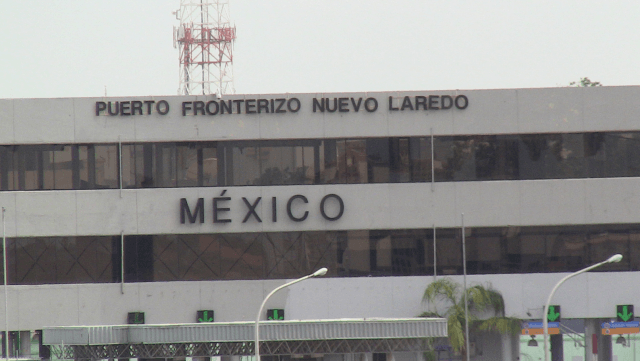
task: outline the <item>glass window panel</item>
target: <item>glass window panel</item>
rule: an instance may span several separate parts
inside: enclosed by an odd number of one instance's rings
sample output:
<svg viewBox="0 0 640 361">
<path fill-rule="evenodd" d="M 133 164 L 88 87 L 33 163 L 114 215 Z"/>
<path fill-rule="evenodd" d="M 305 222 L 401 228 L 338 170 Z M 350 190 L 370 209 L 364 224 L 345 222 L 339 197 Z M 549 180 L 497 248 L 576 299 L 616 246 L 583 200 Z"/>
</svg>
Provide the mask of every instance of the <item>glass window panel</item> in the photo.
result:
<svg viewBox="0 0 640 361">
<path fill-rule="evenodd" d="M 617 177 L 640 176 L 640 132 L 634 132 L 632 133 L 609 133 L 605 135 L 603 156 L 604 168 L 604 177 Z"/>
<path fill-rule="evenodd" d="M 519 159 L 520 179 L 544 179 L 548 177 L 546 172 L 545 161 L 548 151 L 548 135 L 544 134 L 530 134 L 520 136 L 519 149 L 518 153 Z"/>
<path fill-rule="evenodd" d="M 520 239 L 521 241 L 520 247 L 521 265 L 521 272 L 526 273 L 531 273 L 544 272 L 546 268 L 545 264 L 546 246 L 546 238 L 544 233 L 534 231 L 537 227 L 532 228 L 530 227 L 523 229 Z"/>
<path fill-rule="evenodd" d="M 338 172 L 338 146 L 344 148 L 344 141 L 340 141 L 329 139 L 327 139 L 322 142 L 321 148 L 322 160 L 320 169 L 321 173 L 321 182 L 326 184 L 343 183 Z"/>
<path fill-rule="evenodd" d="M 369 231 L 363 230 L 361 231 L 352 231 L 342 232 L 342 236 L 339 240 L 339 254 L 338 258 L 341 262 L 344 276 L 367 276 L 371 274 L 370 247 Z"/>
<path fill-rule="evenodd" d="M 154 281 L 175 281 L 198 280 L 214 280 L 220 278 L 220 274 L 218 262 L 219 243 L 210 235 L 163 235 L 159 236 L 154 236 L 153 243 Z"/>
<path fill-rule="evenodd" d="M 174 143 L 159 143 L 154 145 L 154 152 L 152 155 L 153 160 L 151 160 L 153 167 L 153 182 L 148 186 L 153 187 L 176 187 L 176 147 Z M 145 158 L 145 168 L 148 161 Z"/>
<path fill-rule="evenodd" d="M 398 182 L 409 182 L 411 178 L 410 152 L 409 145 L 409 138 L 391 138 L 389 143 L 390 157 L 390 168 L 391 170 L 390 181 L 395 183 Z"/>
<path fill-rule="evenodd" d="M 113 262 L 114 258 L 119 258 L 118 249 L 113 249 L 114 244 L 113 237 L 105 236 L 88 236 L 86 237 L 73 237 L 68 239 L 68 242 L 72 242 L 76 247 L 76 253 L 72 254 L 74 261 L 72 269 L 75 273 L 76 277 L 74 283 L 84 283 L 88 282 L 95 283 L 101 283 L 116 282 L 114 275 L 120 275 L 120 270 L 118 266 L 114 272 Z M 116 237 L 118 240 L 117 245 L 119 245 L 120 237 Z M 59 280 L 58 283 L 66 283 Z"/>
<path fill-rule="evenodd" d="M 112 244 L 112 237 L 55 237 L 21 238 L 14 242 L 12 246 L 15 256 L 11 258 L 12 267 L 9 274 L 13 274 L 12 282 L 20 284 L 86 283 L 112 282 L 114 275 L 111 265 L 113 257 Z"/>
<path fill-rule="evenodd" d="M 585 240 L 586 234 L 584 227 L 577 227 L 570 226 L 566 227 L 540 227 L 541 231 L 546 233 L 546 267 L 548 272 L 558 272 L 577 271 L 587 264 L 587 249 Z"/>
<path fill-rule="evenodd" d="M 640 271 L 640 228 L 636 225 L 628 225 L 629 243 L 629 250 L 630 256 L 629 258 L 630 270 L 635 271 Z"/>
<path fill-rule="evenodd" d="M 210 280 L 221 279 L 221 275 L 219 258 L 220 250 L 220 242 L 214 235 L 200 234 L 194 235 L 180 235 L 180 239 L 184 243 L 186 256 L 181 257 L 181 262 L 184 266 L 184 280 Z"/>
<path fill-rule="evenodd" d="M 432 244 L 432 231 L 418 230 L 397 230 L 391 232 L 391 246 L 392 250 L 391 257 L 391 266 L 393 275 L 418 275 L 433 274 L 433 264 L 430 260 L 431 269 L 426 269 L 426 257 L 433 258 Z"/>
<path fill-rule="evenodd" d="M 158 183 L 157 164 L 153 161 L 158 158 L 154 151 L 154 144 L 150 143 L 144 143 L 146 144 L 136 145 L 136 165 L 139 169 L 137 171 L 137 175 L 141 176 L 141 187 L 148 188 L 157 187 Z"/>
<path fill-rule="evenodd" d="M 54 269 L 56 277 L 55 283 L 76 283 L 77 280 L 90 278 L 90 277 L 86 269 L 81 266 L 77 261 L 77 257 L 82 251 L 82 245 L 78 244 L 74 238 L 65 238 L 61 237 L 57 239 L 56 238 L 54 247 L 56 255 L 56 261 Z"/>
<path fill-rule="evenodd" d="M 93 154 L 93 145 L 78 145 L 78 156 L 77 169 L 79 180 L 78 189 L 92 189 L 93 187 L 92 183 L 89 179 L 90 175 L 89 166 L 89 148 L 91 148 L 91 153 Z"/>
<path fill-rule="evenodd" d="M 475 149 L 476 180 L 501 180 L 516 179 L 519 177 L 518 166 L 518 143 L 517 138 L 510 136 L 476 136 Z"/>
<path fill-rule="evenodd" d="M 43 188 L 42 147 L 40 146 L 22 145 L 24 146 L 18 146 L 18 159 L 17 163 L 18 169 L 18 174 L 19 190 L 35 190 Z"/>
<path fill-rule="evenodd" d="M 31 237 L 27 238 L 12 239 L 15 257 L 12 267 L 14 271 L 8 270 L 8 275 L 15 274 L 15 278 L 11 276 L 11 279 L 15 279 L 16 284 L 48 284 L 55 283 L 56 275 L 55 268 L 57 261 L 55 249 L 55 238 L 40 238 Z"/>
<path fill-rule="evenodd" d="M 114 189 L 119 188 L 119 182 L 118 175 L 119 171 L 118 166 L 118 145 L 114 144 L 108 145 L 94 145 L 94 164 L 89 166 L 89 171 L 93 170 L 95 181 L 95 188 L 103 188 Z"/>
<path fill-rule="evenodd" d="M 154 236 L 146 235 L 133 235 L 131 236 L 125 236 L 124 243 L 124 262 L 125 260 L 124 270 L 125 282 L 147 282 L 154 281 L 154 277 L 153 240 Z"/>
<path fill-rule="evenodd" d="M 520 174 L 522 179 L 556 179 L 577 178 L 586 177 L 586 163 L 584 157 L 584 137 L 580 134 L 533 134 L 520 136 L 519 152 Z"/>
<path fill-rule="evenodd" d="M 587 177 L 594 178 L 600 178 L 605 176 L 605 167 L 607 159 L 607 153 L 605 143 L 606 138 L 605 133 L 584 133 L 583 138 L 584 148 L 585 166 L 587 169 Z"/>
<path fill-rule="evenodd" d="M 411 170 L 411 178 L 413 182 L 430 182 L 432 174 L 431 165 L 431 138 L 409 138 L 410 146 Z"/>
<path fill-rule="evenodd" d="M 238 186 L 247 185 L 255 185 L 259 182 L 260 172 L 260 158 L 261 154 L 257 142 L 231 143 L 227 148 L 226 161 L 227 173 L 231 174 L 231 179 L 232 183 L 227 185 L 234 185 Z"/>
<path fill-rule="evenodd" d="M 0 146 L 0 190 L 17 190 L 17 167 L 15 162 L 16 152 L 14 152 L 15 148 L 14 146 Z"/>
<path fill-rule="evenodd" d="M 434 172 L 436 181 L 459 181 L 474 180 L 476 171 L 475 164 L 474 139 L 470 137 L 436 137 L 434 140 Z"/>
<path fill-rule="evenodd" d="M 313 184 L 315 179 L 316 165 L 316 158 L 317 158 L 315 154 L 316 150 L 316 146 L 298 146 L 295 148 L 296 166 L 297 164 L 296 172 L 299 182 L 294 184 Z"/>
<path fill-rule="evenodd" d="M 73 189 L 73 173 L 72 150 L 72 145 L 56 145 L 52 151 L 53 158 L 52 160 L 54 172 L 54 189 Z"/>
<path fill-rule="evenodd" d="M 391 236 L 389 235 L 390 231 L 369 231 L 370 253 L 370 275 L 379 276 L 387 276 L 392 275 L 392 255 Z"/>
<path fill-rule="evenodd" d="M 388 183 L 390 180 L 390 172 L 391 174 L 389 157 L 390 145 L 389 146 L 390 138 L 372 138 L 366 140 L 367 152 L 367 161 L 369 169 L 368 181 L 372 183 Z"/>
<path fill-rule="evenodd" d="M 584 137 L 580 134 L 563 134 L 561 138 L 561 145 L 554 145 L 554 151 L 558 151 L 556 148 L 559 148 L 559 154 L 555 155 L 559 162 L 558 176 L 553 178 L 565 179 L 570 178 L 585 178 L 587 174 L 586 171 L 586 164 L 584 154 Z"/>
<path fill-rule="evenodd" d="M 220 254 L 221 278 L 226 280 L 241 279 L 265 279 L 265 270 L 264 239 L 264 235 L 257 233 L 247 233 L 245 234 L 218 234 L 216 237 L 220 244 Z"/>
<path fill-rule="evenodd" d="M 340 183 L 347 183 L 351 184 L 358 183 L 367 183 L 368 174 L 367 169 L 366 146 L 366 140 L 346 140 L 337 142 L 338 148 L 338 171 Z"/>
<path fill-rule="evenodd" d="M 219 185 L 218 179 L 219 163 L 218 161 L 217 146 L 215 143 L 206 143 L 202 149 L 202 186 L 215 186 Z"/>
<path fill-rule="evenodd" d="M 586 226 L 586 241 L 589 255 L 588 262 L 590 264 L 601 262 L 616 254 L 622 254 L 623 258 L 621 262 L 609 264 L 598 267 L 597 271 L 625 271 L 630 269 L 629 252 L 629 231 L 624 227 L 618 227 L 610 225 L 602 226 Z"/>
<path fill-rule="evenodd" d="M 325 267 L 329 269 L 327 276 L 334 276 L 338 273 L 335 266 L 337 263 L 337 251 L 338 243 L 337 232 L 328 232 L 318 231 L 316 232 L 301 232 L 300 243 L 300 269 L 304 270 L 302 274 L 309 274 L 320 268 Z M 290 278 L 295 277 L 295 274 L 287 277 Z"/>
<path fill-rule="evenodd" d="M 144 175 L 144 154 L 142 145 L 126 144 L 122 144 L 122 178 L 123 188 L 142 188 Z"/>
<path fill-rule="evenodd" d="M 265 233 L 261 243 L 263 249 L 266 277 L 275 279 L 280 278 L 286 278 L 293 274 L 304 274 L 302 259 L 302 233 L 298 232 L 283 232 L 281 233 Z"/>
<path fill-rule="evenodd" d="M 42 189 L 50 190 L 55 189 L 55 150 L 55 146 L 41 146 L 41 148 L 38 152 L 41 157 L 41 174 L 38 175 L 42 178 Z"/>
<path fill-rule="evenodd" d="M 193 187 L 198 186 L 199 165 L 198 154 L 199 149 L 195 143 L 179 143 L 176 147 L 176 161 L 177 165 L 176 169 L 177 175 L 177 187 Z"/>
<path fill-rule="evenodd" d="M 312 184 L 315 176 L 314 153 L 314 147 L 298 145 L 294 143 L 288 146 L 286 145 L 268 146 L 268 144 L 274 144 L 274 142 L 264 142 L 260 149 L 260 164 L 261 174 L 260 179 L 256 180 L 255 184 L 268 185 L 307 184 Z"/>
<path fill-rule="evenodd" d="M 462 245 L 459 229 L 436 229 L 436 266 L 439 275 L 451 275 L 462 274 Z"/>
<path fill-rule="evenodd" d="M 501 261 L 504 259 L 501 244 L 501 228 L 476 228 L 474 229 L 467 229 L 466 243 L 467 259 L 467 269 L 470 274 L 486 274 L 499 273 L 501 269 Z"/>
</svg>

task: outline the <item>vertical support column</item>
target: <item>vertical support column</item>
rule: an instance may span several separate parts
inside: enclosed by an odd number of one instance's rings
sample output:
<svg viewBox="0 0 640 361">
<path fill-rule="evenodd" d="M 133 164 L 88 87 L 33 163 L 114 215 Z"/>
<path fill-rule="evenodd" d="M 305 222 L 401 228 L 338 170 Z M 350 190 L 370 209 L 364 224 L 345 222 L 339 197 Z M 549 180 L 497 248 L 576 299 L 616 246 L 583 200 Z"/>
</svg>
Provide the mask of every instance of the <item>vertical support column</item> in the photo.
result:
<svg viewBox="0 0 640 361">
<path fill-rule="evenodd" d="M 124 231 L 122 231 L 121 234 L 121 245 L 120 243 L 121 257 L 120 263 L 121 267 L 121 275 L 120 273 L 121 279 L 121 294 L 124 294 L 124 282 L 125 282 L 124 278 L 125 274 L 124 269 L 125 271 L 125 267 L 124 260 L 125 262 L 124 251 L 125 253 L 124 245 Z"/>
<path fill-rule="evenodd" d="M 501 336 L 500 334 L 502 347 L 501 358 L 502 361 L 508 361 L 517 360 L 520 354 L 520 334 L 502 334 Z"/>
<path fill-rule="evenodd" d="M 435 172 L 434 165 L 434 141 L 433 128 L 430 128 L 431 154 L 431 189 L 432 193 L 434 190 L 434 176 Z"/>
<path fill-rule="evenodd" d="M 563 335 L 561 334 L 558 334 L 554 335 L 550 335 L 551 353 L 551 360 L 556 361 L 563 361 Z"/>
<path fill-rule="evenodd" d="M 433 225 L 433 258 L 434 282 L 437 280 L 437 256 L 436 237 L 436 231 L 435 222 Z"/>
<path fill-rule="evenodd" d="M 509 361 L 513 360 L 512 355 L 512 344 L 511 339 L 513 336 L 509 334 L 502 334 L 501 336 L 500 334 L 501 340 L 501 347 L 502 345 L 501 360 L 504 361 Z"/>
<path fill-rule="evenodd" d="M 611 321 L 609 320 L 599 320 L 598 325 L 598 357 L 597 361 L 613 361 L 612 346 L 612 336 L 606 336 L 601 334 L 599 323 L 606 321 Z"/>
<path fill-rule="evenodd" d="M 122 198 L 123 180 L 122 167 L 123 169 L 122 162 L 122 143 L 119 135 L 118 140 L 118 163 L 119 169 L 118 167 L 119 177 L 119 182 L 120 198 Z"/>
<path fill-rule="evenodd" d="M 597 332 L 600 330 L 597 324 L 597 320 L 593 319 L 585 319 L 585 361 L 597 361 L 597 356 L 592 352 L 597 349 Z M 594 348 L 594 342 L 593 344 L 594 334 L 596 339 L 596 348 Z"/>
</svg>

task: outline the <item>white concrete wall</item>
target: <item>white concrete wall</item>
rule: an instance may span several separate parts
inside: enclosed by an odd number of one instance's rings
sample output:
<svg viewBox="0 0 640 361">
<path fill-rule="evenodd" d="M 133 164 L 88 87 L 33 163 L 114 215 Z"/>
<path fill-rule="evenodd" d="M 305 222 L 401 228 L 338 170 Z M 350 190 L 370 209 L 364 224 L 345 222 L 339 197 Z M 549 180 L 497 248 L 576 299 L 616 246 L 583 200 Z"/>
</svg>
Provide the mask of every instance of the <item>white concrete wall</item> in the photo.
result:
<svg viewBox="0 0 640 361">
<path fill-rule="evenodd" d="M 637 223 L 640 212 L 640 178 L 467 182 L 437 183 L 433 192 L 427 183 L 298 186 L 190 188 L 123 190 L 114 190 L 7 192 L 0 193 L 0 206 L 6 207 L 6 231 L 8 236 L 98 235 L 139 234 L 181 234 L 192 233 L 265 232 L 319 230 L 394 229 L 411 228 L 457 227 L 461 225 L 461 213 L 465 213 L 465 226 L 470 227 L 623 223 Z M 333 192 L 344 200 L 344 214 L 338 221 L 328 221 L 322 218 L 319 208 L 322 197 Z M 204 198 L 205 223 L 180 224 L 180 198 L 186 198 L 193 213 L 198 198 Z M 212 198 L 219 196 L 224 189 L 231 201 L 220 206 L 232 208 L 224 217 L 232 219 L 231 223 L 213 223 Z M 288 218 L 286 208 L 288 199 L 297 193 L 308 197 L 309 203 L 294 202 L 293 213 L 298 216 L 309 210 L 307 221 L 296 222 Z M 257 209 L 261 222 L 252 217 L 245 223 L 241 223 L 247 212 L 242 196 L 253 203 L 257 197 L 263 197 Z M 271 222 L 271 197 L 278 197 L 278 222 Z M 336 203 L 327 202 L 327 213 L 337 215 Z"/>
<path fill-rule="evenodd" d="M 153 324 L 194 322 L 197 310 L 214 309 L 216 321 L 254 321 L 259 304 L 270 291 L 286 281 L 263 281 L 159 282 L 125 284 L 123 295 L 118 284 L 9 286 L 9 325 L 10 329 L 31 330 L 49 326 L 94 325 L 126 324 L 127 312 L 140 311 L 145 312 L 146 323 Z M 434 278 L 430 277 L 380 277 L 311 279 L 293 286 L 276 294 L 268 303 L 266 308 L 285 308 L 286 319 L 314 319 L 400 317 L 415 317 L 428 307 L 421 302 L 423 291 Z M 562 305 L 562 318 L 603 318 L 614 317 L 616 304 L 631 304 L 640 297 L 640 289 L 633 287 L 639 276 L 639 272 L 585 274 L 568 281 L 557 293 L 552 303 Z M 535 318 L 540 318 L 548 293 L 563 274 L 525 274 L 513 275 L 468 276 L 469 285 L 490 282 L 506 298 L 506 315 L 526 319 L 528 311 Z M 0 324 L 4 324 L 4 312 L 0 312 Z M 455 276 L 454 281 L 462 282 L 462 276 Z M 3 288 L 0 288 L 0 299 L 4 298 Z"/>
<path fill-rule="evenodd" d="M 108 142 L 190 140 L 328 138 L 335 137 L 400 136 L 429 135 L 432 129 L 435 134 L 482 134 L 571 132 L 638 129 L 636 121 L 640 116 L 640 109 L 636 106 L 640 93 L 638 85 L 625 87 L 561 88 L 491 90 L 474 90 L 368 93 L 294 94 L 242 95 L 226 96 L 225 99 L 268 99 L 297 97 L 301 102 L 301 110 L 296 113 L 274 114 L 230 114 L 210 116 L 181 116 L 182 101 L 216 100 L 216 97 L 180 97 L 176 96 L 116 98 L 21 99 L 0 99 L 0 144 Z M 388 96 L 394 97 L 394 107 L 404 96 L 427 95 L 453 95 L 466 95 L 469 100 L 469 108 L 431 111 L 388 111 Z M 95 116 L 95 101 L 127 101 L 131 100 L 167 100 L 170 105 L 170 114 L 163 116 L 158 114 L 129 116 Z M 343 113 L 312 113 L 312 98 L 326 98 L 343 97 L 375 97 L 379 104 L 378 111 L 370 113 L 364 111 Z"/>
</svg>

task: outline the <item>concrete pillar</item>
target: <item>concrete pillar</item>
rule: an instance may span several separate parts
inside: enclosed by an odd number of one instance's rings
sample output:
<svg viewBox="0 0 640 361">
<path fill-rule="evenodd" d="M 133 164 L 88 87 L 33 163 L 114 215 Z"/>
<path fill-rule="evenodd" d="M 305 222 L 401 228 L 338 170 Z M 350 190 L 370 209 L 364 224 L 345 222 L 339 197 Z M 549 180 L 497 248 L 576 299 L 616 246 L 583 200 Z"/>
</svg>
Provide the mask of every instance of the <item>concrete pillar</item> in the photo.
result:
<svg viewBox="0 0 640 361">
<path fill-rule="evenodd" d="M 554 361 L 563 361 L 563 355 L 564 357 L 563 350 L 563 335 L 561 334 L 557 334 L 555 335 L 550 335 L 551 351 L 551 360 Z"/>
<path fill-rule="evenodd" d="M 612 336 L 606 336 L 599 334 L 598 337 L 598 361 L 613 361 L 612 352 Z"/>
<path fill-rule="evenodd" d="M 502 347 L 501 358 L 502 361 L 508 361 L 517 360 L 519 356 L 520 352 L 520 334 L 513 335 L 511 334 L 505 334 L 501 336 L 501 343 Z"/>
<path fill-rule="evenodd" d="M 504 361 L 511 361 L 512 359 L 512 343 L 511 339 L 512 335 L 508 334 L 501 335 L 502 354 L 501 352 L 502 357 L 501 360 Z"/>
<path fill-rule="evenodd" d="M 597 333 L 601 330 L 597 320 L 593 319 L 585 319 L 585 361 L 597 361 L 597 357 L 593 353 L 593 335 L 596 334 L 596 344 L 597 342 Z"/>
<path fill-rule="evenodd" d="M 601 334 L 601 322 L 610 321 L 609 319 L 585 319 L 585 339 L 586 343 L 585 352 L 585 361 L 612 361 L 612 336 L 605 336 Z M 596 335 L 598 356 L 596 356 L 592 353 L 593 349 L 593 335 Z"/>
</svg>

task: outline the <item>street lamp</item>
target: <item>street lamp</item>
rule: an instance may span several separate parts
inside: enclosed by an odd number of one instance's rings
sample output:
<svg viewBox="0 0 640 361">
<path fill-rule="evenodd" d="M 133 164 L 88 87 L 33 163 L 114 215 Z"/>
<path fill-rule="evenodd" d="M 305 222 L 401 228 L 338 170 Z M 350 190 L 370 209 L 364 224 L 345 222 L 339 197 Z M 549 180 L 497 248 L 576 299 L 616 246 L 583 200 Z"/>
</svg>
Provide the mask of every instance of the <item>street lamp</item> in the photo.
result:
<svg viewBox="0 0 640 361">
<path fill-rule="evenodd" d="M 278 287 L 272 291 L 266 296 L 261 305 L 257 314 L 255 324 L 255 341 L 254 339 L 255 353 L 256 361 L 260 361 L 259 346 L 259 322 L 262 311 L 268 299 L 274 294 L 278 291 L 289 286 L 313 277 L 323 276 L 328 272 L 327 268 L 321 268 L 313 273 L 295 280 L 282 285 Z"/>
<path fill-rule="evenodd" d="M 545 361 L 549 361 L 550 356 L 550 352 L 548 342 L 548 321 L 547 316 L 552 297 L 561 284 L 567 280 L 582 273 L 586 272 L 603 265 L 610 263 L 616 263 L 621 261 L 623 257 L 620 253 L 612 256 L 606 260 L 596 264 L 590 266 L 566 276 L 559 281 L 554 287 L 549 295 L 543 311 L 543 326 L 544 348 Z"/>
</svg>

